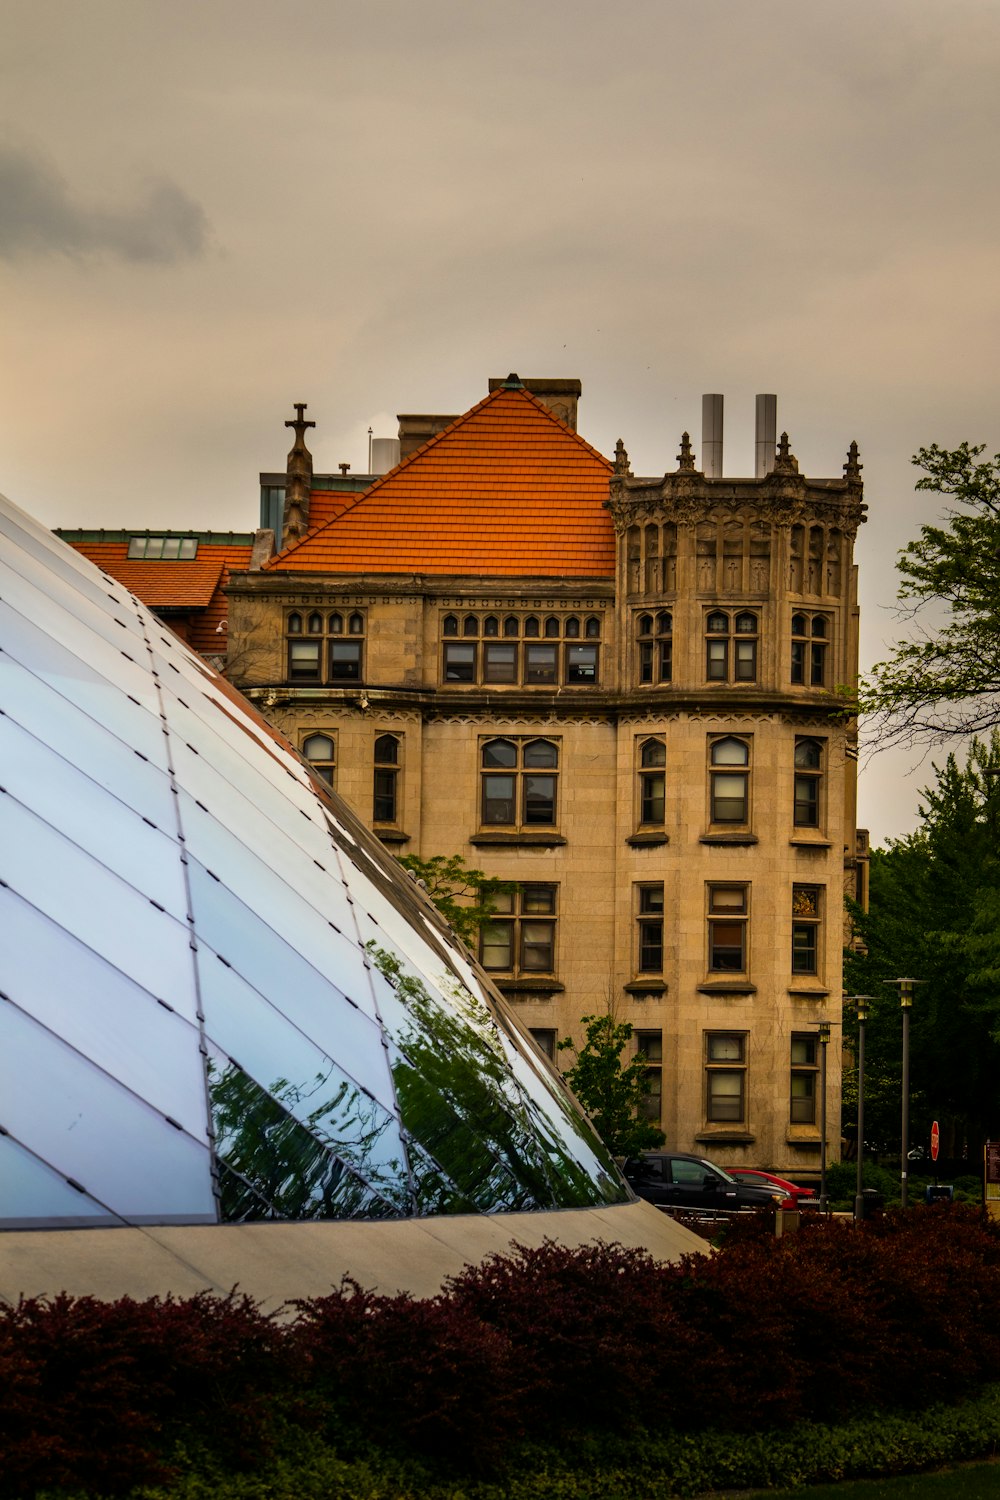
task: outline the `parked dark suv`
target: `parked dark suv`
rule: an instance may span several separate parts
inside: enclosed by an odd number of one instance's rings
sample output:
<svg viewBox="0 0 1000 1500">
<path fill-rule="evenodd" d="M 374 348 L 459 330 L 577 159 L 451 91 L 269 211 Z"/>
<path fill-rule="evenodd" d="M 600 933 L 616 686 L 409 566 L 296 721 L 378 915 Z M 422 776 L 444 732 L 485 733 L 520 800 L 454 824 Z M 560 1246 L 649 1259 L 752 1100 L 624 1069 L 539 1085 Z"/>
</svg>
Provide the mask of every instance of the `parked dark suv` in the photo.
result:
<svg viewBox="0 0 1000 1500">
<path fill-rule="evenodd" d="M 626 1160 L 624 1174 L 636 1195 L 664 1208 L 675 1207 L 706 1212 L 734 1211 L 745 1208 L 791 1206 L 790 1201 L 780 1189 L 767 1185 L 755 1186 L 739 1183 L 722 1168 L 705 1159 L 691 1154 L 667 1152 L 651 1152 Z"/>
</svg>

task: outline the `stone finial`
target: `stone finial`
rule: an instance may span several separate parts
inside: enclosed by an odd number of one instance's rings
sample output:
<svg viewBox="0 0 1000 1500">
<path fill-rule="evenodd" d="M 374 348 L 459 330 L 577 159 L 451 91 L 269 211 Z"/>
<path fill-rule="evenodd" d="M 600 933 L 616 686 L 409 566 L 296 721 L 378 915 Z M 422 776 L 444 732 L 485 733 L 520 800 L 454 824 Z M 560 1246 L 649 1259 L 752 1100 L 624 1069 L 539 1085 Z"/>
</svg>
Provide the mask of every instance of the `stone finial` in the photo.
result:
<svg viewBox="0 0 1000 1500">
<path fill-rule="evenodd" d="M 799 473 L 797 460 L 794 455 L 790 452 L 788 432 L 783 432 L 778 443 L 774 467 L 774 473 L 795 474 Z"/>
<path fill-rule="evenodd" d="M 624 445 L 623 441 L 620 437 L 616 442 L 615 453 L 615 460 L 614 471 L 617 476 L 628 477 L 631 473 L 629 465 L 629 457 Z"/>
<path fill-rule="evenodd" d="M 856 441 L 852 441 L 849 447 L 847 460 L 843 466 L 844 477 L 849 481 L 859 481 L 861 471 L 863 467 L 859 461 L 859 449 Z"/>
<path fill-rule="evenodd" d="M 679 454 L 677 455 L 678 471 L 694 472 L 696 467 L 689 434 L 686 430 L 682 434 Z"/>
<path fill-rule="evenodd" d="M 315 427 L 315 422 L 304 418 L 307 402 L 293 403 L 297 416 L 284 424 L 294 430 L 295 440 L 287 458 L 286 483 L 281 545 L 283 549 L 303 535 L 308 530 L 309 504 L 313 472 L 312 456 L 305 444 L 305 433 L 308 428 Z"/>
</svg>

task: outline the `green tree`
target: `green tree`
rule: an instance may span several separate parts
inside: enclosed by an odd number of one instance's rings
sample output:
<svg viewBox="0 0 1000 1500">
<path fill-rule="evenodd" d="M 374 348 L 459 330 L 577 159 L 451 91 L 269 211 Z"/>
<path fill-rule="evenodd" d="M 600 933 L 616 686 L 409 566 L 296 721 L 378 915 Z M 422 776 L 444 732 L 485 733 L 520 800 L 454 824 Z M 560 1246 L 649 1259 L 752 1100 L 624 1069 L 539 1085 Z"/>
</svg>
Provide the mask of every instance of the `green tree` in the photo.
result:
<svg viewBox="0 0 1000 1500">
<path fill-rule="evenodd" d="M 399 858 L 399 863 L 421 882 L 429 897 L 460 938 L 471 948 L 476 947 L 480 930 L 496 911 L 498 896 L 515 892 L 518 888 L 517 883 L 486 875 L 482 870 L 468 868 L 461 856 L 434 856 L 425 860 L 412 854 Z"/>
<path fill-rule="evenodd" d="M 1000 454 L 985 462 L 979 461 L 985 447 L 965 444 L 950 452 L 935 445 L 920 449 L 911 461 L 925 472 L 915 488 L 949 497 L 944 526 L 922 526 L 920 536 L 900 553 L 897 565 L 902 578 L 897 595 L 905 615 L 914 620 L 920 615 L 920 632 L 897 642 L 887 660 L 877 663 L 859 689 L 856 707 L 860 713 L 873 716 L 879 743 L 943 743 L 953 736 L 987 732 L 1000 722 Z"/>
<path fill-rule="evenodd" d="M 640 1056 L 623 1063 L 622 1054 L 633 1033 L 631 1023 L 619 1021 L 610 1005 L 602 1014 L 581 1017 L 586 1032 L 584 1045 L 576 1054 L 576 1061 L 565 1073 L 566 1081 L 589 1115 L 596 1130 L 613 1156 L 630 1156 L 642 1150 L 662 1145 L 665 1139 L 663 1132 L 640 1116 L 643 1104 L 649 1092 L 648 1070 Z M 574 1047 L 570 1038 L 559 1042 L 559 1051 Z"/>
<path fill-rule="evenodd" d="M 898 994 L 884 982 L 904 975 L 924 980 L 915 992 L 911 1021 L 911 1139 L 924 1140 L 932 1119 L 939 1118 L 944 1136 L 942 1152 L 953 1155 L 967 1141 L 971 1157 L 982 1141 L 1000 1130 L 1000 862 L 997 842 L 1000 819 L 1000 733 L 994 731 L 988 743 L 974 739 L 964 766 L 952 755 L 936 770 L 937 784 L 924 790 L 918 831 L 872 854 L 869 913 L 852 908 L 855 929 L 866 951 L 846 954 L 845 977 L 848 992 L 873 996 L 866 1036 L 866 1137 L 898 1147 L 902 1025 Z M 845 1120 L 851 1120 L 856 1104 L 856 1074 L 845 1074 Z M 844 1016 L 849 1036 L 853 1028 L 849 1007 Z"/>
</svg>

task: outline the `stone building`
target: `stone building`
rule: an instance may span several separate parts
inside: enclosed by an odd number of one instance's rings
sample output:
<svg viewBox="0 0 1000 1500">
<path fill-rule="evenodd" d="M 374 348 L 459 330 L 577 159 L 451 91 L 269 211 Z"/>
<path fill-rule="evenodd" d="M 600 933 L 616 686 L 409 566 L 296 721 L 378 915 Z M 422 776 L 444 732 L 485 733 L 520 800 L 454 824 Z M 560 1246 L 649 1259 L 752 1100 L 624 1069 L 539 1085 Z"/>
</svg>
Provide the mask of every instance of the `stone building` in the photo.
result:
<svg viewBox="0 0 1000 1500">
<path fill-rule="evenodd" d="M 700 1151 L 727 1165 L 753 1164 L 806 1174 L 819 1166 L 821 1047 L 816 1026 L 829 1020 L 840 1038 L 844 888 L 863 889 L 855 809 L 856 739 L 836 689 L 856 677 L 858 638 L 853 538 L 865 514 L 856 444 L 838 478 L 806 479 L 783 437 L 775 444 L 773 398 L 759 398 L 755 477 L 722 477 L 720 397 L 706 398 L 701 469 L 684 434 L 675 470 L 657 478 L 633 477 L 621 442 L 612 463 L 576 433 L 579 381 L 522 381 L 512 375 L 462 417 L 402 417 L 399 464 L 365 487 L 356 476 L 313 475 L 301 405 L 286 474 L 261 476 L 274 530 L 259 530 L 248 568 L 228 573 L 228 672 L 395 853 L 454 854 L 519 886 L 483 933 L 480 958 L 544 1051 L 582 1032 L 580 1017 L 611 1006 L 632 1024 L 652 1082 L 649 1107 L 673 1148 Z M 840 1045 L 828 1048 L 828 1137 L 832 1157 L 839 1149 Z"/>
</svg>

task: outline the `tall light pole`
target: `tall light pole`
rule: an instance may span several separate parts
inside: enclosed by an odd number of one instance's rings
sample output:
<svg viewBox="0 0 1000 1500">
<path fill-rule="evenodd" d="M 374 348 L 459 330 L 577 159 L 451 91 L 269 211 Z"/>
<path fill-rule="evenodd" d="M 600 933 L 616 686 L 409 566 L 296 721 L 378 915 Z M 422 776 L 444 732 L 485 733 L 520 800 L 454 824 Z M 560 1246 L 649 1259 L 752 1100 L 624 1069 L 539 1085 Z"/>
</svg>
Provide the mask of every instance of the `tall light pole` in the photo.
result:
<svg viewBox="0 0 1000 1500">
<path fill-rule="evenodd" d="M 828 1208 L 827 1185 L 827 1050 L 831 1034 L 831 1022 L 820 1022 L 817 1027 L 821 1050 L 821 1124 L 820 1197 L 819 1206 L 820 1212 L 825 1214 Z"/>
<path fill-rule="evenodd" d="M 909 1028 L 914 986 L 922 981 L 907 976 L 893 980 L 883 982 L 899 988 L 903 1024 L 902 1041 L 901 1159 L 901 1208 L 906 1209 L 908 1205 L 909 1104 Z"/>
<path fill-rule="evenodd" d="M 874 997 L 863 995 L 845 997 L 855 1002 L 858 1025 L 857 1072 L 858 1101 L 857 1106 L 857 1140 L 856 1189 L 854 1213 L 856 1223 L 862 1221 L 864 1208 L 863 1189 L 864 1110 L 865 1027 L 868 1014 L 868 1004 Z"/>
</svg>

